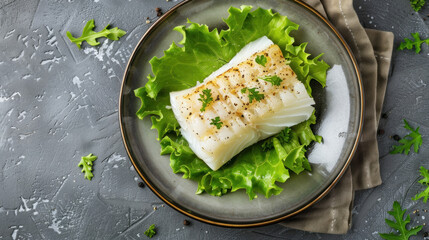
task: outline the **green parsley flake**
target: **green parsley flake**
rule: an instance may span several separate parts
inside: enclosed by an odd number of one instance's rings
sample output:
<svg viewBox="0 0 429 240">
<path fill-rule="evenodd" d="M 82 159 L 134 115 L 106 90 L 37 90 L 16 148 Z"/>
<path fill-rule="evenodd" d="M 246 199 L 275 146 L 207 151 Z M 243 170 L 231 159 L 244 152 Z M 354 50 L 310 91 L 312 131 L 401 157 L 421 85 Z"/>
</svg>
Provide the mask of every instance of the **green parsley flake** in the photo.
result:
<svg viewBox="0 0 429 240">
<path fill-rule="evenodd" d="M 202 94 L 200 94 L 200 98 L 198 100 L 202 102 L 202 108 L 199 110 L 202 112 L 204 112 L 208 104 L 213 101 L 213 99 L 211 93 L 211 89 L 204 89 Z"/>
<path fill-rule="evenodd" d="M 93 168 L 92 169 L 93 164 L 93 160 L 94 162 L 98 157 L 90 153 L 89 155 L 81 157 L 81 161 L 79 162 L 78 167 L 82 167 L 82 171 L 80 171 L 85 173 L 84 178 L 91 180 L 93 176 L 92 172 Z"/>
<path fill-rule="evenodd" d="M 411 133 L 410 133 L 403 138 L 399 140 L 399 143 L 401 143 L 401 145 L 397 145 L 393 146 L 393 150 L 390 153 L 392 154 L 405 153 L 407 156 L 410 151 L 412 146 L 413 146 L 415 154 L 416 153 L 418 153 L 419 148 L 422 144 L 422 137 L 420 133 L 419 132 L 419 126 L 415 129 L 412 128 L 405 119 L 403 119 L 405 126 L 403 127 L 411 131 Z"/>
<path fill-rule="evenodd" d="M 152 238 L 156 233 L 155 229 L 155 225 L 153 223 L 144 233 L 147 237 Z"/>
<path fill-rule="evenodd" d="M 98 32 L 93 31 L 94 26 L 95 28 L 94 20 L 92 19 L 87 22 L 82 32 L 82 33 L 81 37 L 75 38 L 72 35 L 68 30 L 66 34 L 72 43 L 75 43 L 80 50 L 82 42 L 85 41 L 90 45 L 92 46 L 96 46 L 100 44 L 101 43 L 97 41 L 97 38 L 104 37 L 105 37 L 111 40 L 120 40 L 118 39 L 127 33 L 123 30 L 122 30 L 117 27 L 110 29 L 106 29 L 110 26 L 108 25 L 102 30 Z"/>
<path fill-rule="evenodd" d="M 220 129 L 222 127 L 223 123 L 223 121 L 222 123 L 219 116 L 215 117 L 217 118 L 211 119 L 212 122 L 209 124 L 212 125 L 216 126 L 217 129 Z"/>
<path fill-rule="evenodd" d="M 263 55 L 258 55 L 255 60 L 257 64 L 258 63 L 260 66 L 261 64 L 264 68 L 267 62 L 267 58 Z"/>
<path fill-rule="evenodd" d="M 259 78 L 265 81 L 269 82 L 273 85 L 276 86 L 280 86 L 280 85 L 283 80 L 279 77 L 277 75 L 269 76 L 268 75 L 266 76 Z"/>
<path fill-rule="evenodd" d="M 247 88 L 247 89 L 249 92 L 249 101 L 251 104 L 253 100 L 260 101 L 263 99 L 264 99 L 264 95 L 259 93 L 259 91 L 255 88 Z"/>
<path fill-rule="evenodd" d="M 250 88 L 244 87 L 246 88 L 241 89 L 241 93 L 246 93 L 246 91 L 249 91 L 249 101 L 251 104 L 253 100 L 260 101 L 263 99 L 264 99 L 264 95 L 259 93 L 259 91 L 255 88 Z"/>
</svg>

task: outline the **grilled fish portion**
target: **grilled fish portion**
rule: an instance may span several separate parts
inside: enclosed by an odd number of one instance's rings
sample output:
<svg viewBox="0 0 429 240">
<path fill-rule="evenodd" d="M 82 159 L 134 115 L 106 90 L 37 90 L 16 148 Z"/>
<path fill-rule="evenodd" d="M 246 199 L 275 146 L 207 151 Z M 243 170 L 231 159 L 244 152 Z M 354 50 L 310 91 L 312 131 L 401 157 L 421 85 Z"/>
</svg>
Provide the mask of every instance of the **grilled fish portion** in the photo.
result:
<svg viewBox="0 0 429 240">
<path fill-rule="evenodd" d="M 290 127 L 308 119 L 312 115 L 314 101 L 307 93 L 303 84 L 297 79 L 295 74 L 287 64 L 279 47 L 265 36 L 248 44 L 228 63 L 207 77 L 201 84 L 189 89 L 170 93 L 170 100 L 172 109 L 181 127 L 180 132 L 188 142 L 190 147 L 198 157 L 202 159 L 211 169 L 216 170 L 245 148 L 259 141 L 277 133 L 286 127 Z M 257 57 L 266 59 L 266 64 L 261 64 L 256 62 Z M 276 81 L 269 80 L 274 77 Z M 202 103 L 206 101 L 205 108 Z"/>
</svg>

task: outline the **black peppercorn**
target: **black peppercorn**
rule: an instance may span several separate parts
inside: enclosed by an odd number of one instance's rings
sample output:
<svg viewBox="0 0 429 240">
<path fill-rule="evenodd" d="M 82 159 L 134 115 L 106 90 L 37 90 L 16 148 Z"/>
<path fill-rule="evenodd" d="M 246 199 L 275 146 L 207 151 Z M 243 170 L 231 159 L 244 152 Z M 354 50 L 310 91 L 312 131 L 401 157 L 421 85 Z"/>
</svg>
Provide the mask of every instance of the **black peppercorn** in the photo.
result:
<svg viewBox="0 0 429 240">
<path fill-rule="evenodd" d="M 188 225 L 190 225 L 190 221 L 186 220 L 185 221 L 184 219 L 183 224 L 187 226 Z"/>
<path fill-rule="evenodd" d="M 378 135 L 382 135 L 386 132 L 382 129 L 378 129 L 377 133 Z"/>
<path fill-rule="evenodd" d="M 401 139 L 398 135 L 394 134 L 396 135 L 392 136 L 393 139 L 397 141 L 399 141 Z"/>
<path fill-rule="evenodd" d="M 388 118 L 388 114 L 386 113 L 382 113 L 381 118 L 386 119 Z"/>
<path fill-rule="evenodd" d="M 146 185 L 142 182 L 138 182 L 138 186 L 141 188 L 144 188 L 145 186 Z"/>
</svg>

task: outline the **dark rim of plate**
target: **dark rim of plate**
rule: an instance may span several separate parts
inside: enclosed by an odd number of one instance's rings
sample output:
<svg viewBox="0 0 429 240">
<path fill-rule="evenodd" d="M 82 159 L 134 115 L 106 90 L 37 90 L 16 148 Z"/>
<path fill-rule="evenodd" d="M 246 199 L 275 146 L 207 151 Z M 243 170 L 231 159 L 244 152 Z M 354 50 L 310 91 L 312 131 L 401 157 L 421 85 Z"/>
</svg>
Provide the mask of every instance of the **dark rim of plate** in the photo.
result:
<svg viewBox="0 0 429 240">
<path fill-rule="evenodd" d="M 140 176 L 151 190 L 154 193 L 162 200 L 171 207 L 181 213 L 200 221 L 218 226 L 229 227 L 256 227 L 275 223 L 284 220 L 301 212 L 308 208 L 320 200 L 328 194 L 341 178 L 346 171 L 355 153 L 361 134 L 363 122 L 364 101 L 361 77 L 356 60 L 350 48 L 338 31 L 328 20 L 313 8 L 307 4 L 299 0 L 292 0 L 315 15 L 329 27 L 342 43 L 348 54 L 354 67 L 358 81 L 360 100 L 360 109 L 359 124 L 356 138 L 351 151 L 344 165 L 341 170 L 331 183 L 317 196 L 298 209 L 279 217 L 275 217 L 271 219 L 251 222 L 229 222 L 221 221 L 194 212 L 181 206 L 168 197 L 157 189 L 143 171 L 141 171 L 133 156 L 132 152 L 129 147 L 127 135 L 124 130 L 122 117 L 123 115 L 123 90 L 130 71 L 130 67 L 140 46 L 146 39 L 157 27 L 161 23 L 165 20 L 180 7 L 195 0 L 186 0 L 176 5 L 160 17 L 146 32 L 142 37 L 133 51 L 126 67 L 121 87 L 119 99 L 119 121 L 122 139 L 128 155 L 134 167 Z"/>
</svg>

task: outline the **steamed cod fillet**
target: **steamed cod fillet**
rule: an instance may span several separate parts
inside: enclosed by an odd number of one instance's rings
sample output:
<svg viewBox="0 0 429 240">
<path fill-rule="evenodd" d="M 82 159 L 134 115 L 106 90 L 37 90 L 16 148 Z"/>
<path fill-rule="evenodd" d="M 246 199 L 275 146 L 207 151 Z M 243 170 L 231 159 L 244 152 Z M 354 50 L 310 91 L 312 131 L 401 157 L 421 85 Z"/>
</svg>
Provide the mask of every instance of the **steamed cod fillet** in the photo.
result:
<svg viewBox="0 0 429 240">
<path fill-rule="evenodd" d="M 170 93 L 171 106 L 175 116 L 181 127 L 180 132 L 188 142 L 191 149 L 200 158 L 213 170 L 218 169 L 245 148 L 261 140 L 278 133 L 286 127 L 290 127 L 308 119 L 312 115 L 314 101 L 308 94 L 303 84 L 297 79 L 295 74 L 287 64 L 279 47 L 266 37 L 262 37 L 248 44 L 228 63 L 207 77 L 203 82 L 194 87 L 184 90 Z M 213 100 L 207 104 L 205 111 L 201 111 L 202 101 L 198 100 L 205 89 L 210 89 Z M 250 89 L 255 88 L 265 97 L 259 101 L 249 101 L 249 91 L 241 90 L 244 88 Z M 282 79 L 280 85 L 276 86 L 269 82 L 262 80 L 261 77 L 275 75 Z M 267 60 L 265 67 L 257 63 L 255 58 L 260 55 L 264 55 Z M 220 128 L 209 123 L 218 116 L 222 124 Z"/>
</svg>

